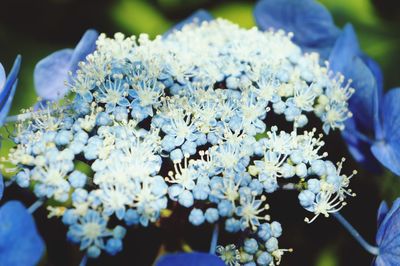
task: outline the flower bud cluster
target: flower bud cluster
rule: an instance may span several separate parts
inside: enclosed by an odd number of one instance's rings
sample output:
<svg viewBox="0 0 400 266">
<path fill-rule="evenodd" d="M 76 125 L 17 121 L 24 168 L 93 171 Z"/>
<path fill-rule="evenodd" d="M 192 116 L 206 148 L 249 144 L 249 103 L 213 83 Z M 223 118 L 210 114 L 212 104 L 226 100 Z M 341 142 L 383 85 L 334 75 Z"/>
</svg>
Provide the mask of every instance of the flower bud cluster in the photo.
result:
<svg viewBox="0 0 400 266">
<path fill-rule="evenodd" d="M 324 142 L 316 129 L 304 130 L 312 113 L 322 121 L 321 131 L 327 133 L 334 128 L 343 129 L 343 123 L 350 115 L 347 101 L 353 91 L 341 76 L 332 74 L 328 67 L 320 66 L 318 54 L 304 54 L 291 40 L 291 36 L 283 32 L 261 32 L 255 28 L 248 30 L 221 19 L 199 24 L 194 23 L 163 37 L 150 40 L 147 35 L 126 38 L 120 33 L 111 38 L 100 34 L 96 51 L 88 56 L 86 62 L 81 62 L 76 76 L 70 84 L 74 98 L 58 104 L 48 104 L 17 125 L 14 139 L 16 146 L 11 150 L 8 160 L 15 165 L 15 181 L 22 187 L 32 186 L 36 197 L 54 199 L 59 203 L 49 208 L 50 216 L 61 216 L 64 223 L 69 227 L 67 236 L 91 257 L 98 257 L 103 249 L 113 255 L 121 250 L 126 226 L 146 226 L 159 220 L 163 210 L 177 205 L 189 209 L 188 221 L 196 226 L 206 223 L 222 223 L 227 232 L 244 234 L 247 238 L 241 243 L 218 248 L 218 252 L 229 265 L 278 265 L 284 249 L 279 249 L 277 240 L 282 230 L 278 222 L 270 221 L 268 195 L 290 184 L 298 184 L 300 205 L 316 215 L 327 215 L 341 208 L 346 197 L 352 194 L 348 187 L 350 177 L 341 174 L 341 163 L 337 166 L 325 159 L 328 154 L 321 152 Z M 276 122 L 280 116 L 283 122 Z"/>
</svg>

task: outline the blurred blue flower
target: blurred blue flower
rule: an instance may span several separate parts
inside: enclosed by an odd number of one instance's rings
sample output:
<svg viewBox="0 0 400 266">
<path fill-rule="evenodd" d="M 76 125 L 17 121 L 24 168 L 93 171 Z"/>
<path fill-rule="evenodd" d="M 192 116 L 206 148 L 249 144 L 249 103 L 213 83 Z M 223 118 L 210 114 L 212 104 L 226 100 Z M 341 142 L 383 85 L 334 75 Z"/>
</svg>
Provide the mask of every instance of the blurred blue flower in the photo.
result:
<svg viewBox="0 0 400 266">
<path fill-rule="evenodd" d="M 340 72 L 347 78 L 352 80 L 351 86 L 356 89 L 349 101 L 349 107 L 354 115 L 346 121 L 346 127 L 342 134 L 349 147 L 349 150 L 356 160 L 371 170 L 377 170 L 379 167 L 370 150 L 373 139 L 379 106 L 379 102 L 382 94 L 382 85 L 378 85 L 377 79 L 382 80 L 380 69 L 374 61 L 363 54 L 359 46 L 356 35 L 352 26 L 348 24 L 344 28 L 341 35 L 337 40 L 333 48 L 329 58 L 331 69 L 336 72 Z M 371 69 L 367 66 L 371 64 Z"/>
<path fill-rule="evenodd" d="M 78 63 L 85 60 L 86 56 L 94 51 L 96 47 L 96 41 L 98 37 L 98 32 L 89 28 L 85 33 L 79 42 L 75 49 L 63 49 L 53 53 L 39 61 L 35 67 L 34 74 L 34 81 L 37 94 L 44 100 L 57 100 L 63 97 L 68 92 L 69 88 L 64 84 L 68 79 L 68 72 L 72 72 L 73 76 L 78 68 Z"/>
<path fill-rule="evenodd" d="M 400 175 L 400 107 L 399 103 L 400 99 L 400 88 L 395 88 L 385 94 L 381 103 L 379 112 L 380 116 L 376 119 L 375 130 L 375 141 L 371 148 L 373 155 L 386 167 L 397 175 Z"/>
<path fill-rule="evenodd" d="M 330 50 L 341 31 L 335 25 L 331 15 L 327 9 L 321 4 L 313 0 L 261 0 L 256 5 L 254 11 L 255 20 L 260 30 L 267 30 L 271 28 L 276 30 L 281 29 L 294 33 L 293 41 L 301 47 L 305 52 L 314 51 L 319 52 L 323 58 L 327 58 Z"/>
<path fill-rule="evenodd" d="M 213 20 L 213 16 L 205 10 L 201 9 L 200 9 L 196 11 L 188 17 L 182 21 L 175 25 L 165 33 L 164 34 L 163 36 L 165 37 L 171 33 L 176 30 L 180 30 L 186 25 L 194 22 L 200 24 L 204 21 L 209 21 Z"/>
<path fill-rule="evenodd" d="M 349 101 L 349 106 L 354 116 L 346 121 L 346 127 L 343 132 L 343 136 L 349 146 L 349 150 L 357 161 L 369 167 L 369 169 L 377 168 L 374 157 L 383 165 L 396 174 L 400 176 L 400 132 L 398 128 L 400 124 L 400 119 L 398 119 L 399 108 L 397 103 L 400 98 L 399 89 L 390 90 L 383 98 L 382 74 L 378 65 L 370 58 L 363 54 L 359 46 L 354 30 L 351 25 L 346 25 L 341 35 L 335 44 L 330 56 L 331 69 L 344 74 L 346 78 L 352 79 L 352 86 L 356 89 Z"/>
<path fill-rule="evenodd" d="M 374 266 L 394 266 L 399 265 L 400 257 L 400 198 L 398 198 L 393 204 L 390 211 L 386 203 L 387 202 L 382 202 L 379 208 L 377 217 L 378 223 L 378 231 L 376 237 L 376 242 L 379 248 L 379 252 L 378 256 L 374 259 Z"/>
<path fill-rule="evenodd" d="M 224 266 L 225 264 L 220 258 L 215 255 L 206 253 L 193 252 L 195 253 L 187 253 L 167 254 L 160 258 L 156 264 L 156 266 Z"/>
<path fill-rule="evenodd" d="M 4 188 L 4 182 L 3 177 L 0 172 L 0 201 L 3 196 Z"/>
<path fill-rule="evenodd" d="M 11 105 L 15 92 L 18 80 L 17 77 L 20 69 L 21 59 L 21 55 L 18 55 L 15 60 L 12 68 L 8 76 L 6 77 L 4 69 L 0 62 L 0 126 L 3 125 L 10 109 Z"/>
<path fill-rule="evenodd" d="M 1 265 L 26 266 L 32 265 L 37 265 L 42 256 L 45 247 L 44 243 L 37 230 L 33 219 L 31 215 L 23 205 L 18 201 L 9 201 L 0 208 L 0 259 Z"/>
</svg>

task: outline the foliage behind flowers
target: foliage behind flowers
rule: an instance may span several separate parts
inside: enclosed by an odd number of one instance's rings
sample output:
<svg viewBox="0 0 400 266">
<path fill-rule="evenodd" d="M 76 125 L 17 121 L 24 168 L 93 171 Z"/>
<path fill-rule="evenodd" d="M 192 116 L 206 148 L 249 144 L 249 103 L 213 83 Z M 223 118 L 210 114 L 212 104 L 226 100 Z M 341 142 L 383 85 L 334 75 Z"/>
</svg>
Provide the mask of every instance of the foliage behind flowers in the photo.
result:
<svg viewBox="0 0 400 266">
<path fill-rule="evenodd" d="M 73 99 L 65 98 L 59 103 L 42 103 L 37 111 L 30 110 L 20 116 L 14 134 L 15 148 L 10 151 L 8 160 L 15 165 L 15 180 L 22 187 L 33 186 L 36 197 L 53 199 L 60 203 L 48 207 L 49 216 L 59 216 L 68 227 L 68 239 L 80 245 L 89 257 L 98 257 L 103 249 L 112 255 L 122 250 L 122 242 L 127 226 L 135 225 L 144 226 L 157 222 L 165 209 L 189 208 L 188 221 L 197 226 L 204 223 L 220 223 L 227 232 L 243 236 L 236 242 L 217 247 L 217 253 L 229 265 L 252 263 L 259 265 L 278 265 L 285 250 L 279 248 L 277 239 L 282 233 L 281 225 L 269 217 L 268 194 L 290 188 L 298 188 L 300 205 L 313 214 L 310 223 L 320 215 L 328 216 L 345 206 L 345 199 L 353 194 L 348 187 L 351 176 L 341 174 L 342 162 L 335 164 L 326 159 L 322 132 L 329 133 L 330 129 L 343 128 L 343 123 L 350 115 L 347 102 L 353 91 L 341 76 L 320 65 L 318 53 L 302 54 L 301 49 L 291 41 L 291 35 L 281 31 L 260 32 L 256 29 L 245 30 L 225 20 L 217 19 L 210 22 L 195 22 L 150 41 L 146 34 L 127 38 L 118 32 L 112 40 L 103 34 L 97 39 L 97 49 L 82 62 L 68 85 L 73 93 Z M 307 128 L 308 120 L 313 114 L 322 120 L 321 128 Z M 286 126 L 277 128 L 278 119 L 285 121 Z M 82 164 L 93 171 L 89 174 L 81 169 Z"/>
</svg>

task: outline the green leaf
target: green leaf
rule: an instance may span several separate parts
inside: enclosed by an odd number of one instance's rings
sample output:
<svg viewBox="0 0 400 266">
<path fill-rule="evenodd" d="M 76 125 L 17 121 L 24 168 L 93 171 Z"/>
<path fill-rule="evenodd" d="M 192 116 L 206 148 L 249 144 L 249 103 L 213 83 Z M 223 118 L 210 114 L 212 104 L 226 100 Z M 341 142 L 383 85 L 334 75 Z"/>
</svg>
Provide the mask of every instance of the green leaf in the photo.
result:
<svg viewBox="0 0 400 266">
<path fill-rule="evenodd" d="M 146 33 L 150 35 L 150 37 L 154 37 L 157 35 L 161 34 L 167 30 L 172 26 L 172 23 L 163 17 L 162 14 L 157 11 L 157 9 L 147 2 L 143 1 L 135 0 L 121 0 L 116 4 L 115 4 L 111 12 L 113 20 L 121 29 L 125 34 L 131 34 Z"/>
<path fill-rule="evenodd" d="M 227 3 L 216 8 L 210 11 L 215 17 L 219 17 L 227 19 L 238 24 L 243 27 L 248 28 L 255 26 L 255 22 L 253 16 L 253 12 L 254 4 L 250 3 L 236 2 L 238 3 Z"/>
<path fill-rule="evenodd" d="M 380 23 L 379 19 L 376 14 L 373 6 L 372 5 L 370 0 L 319 0 L 323 4 L 333 13 L 335 18 L 339 18 L 340 21 L 335 21 L 341 24 L 347 21 L 351 21 L 366 25 L 376 25 Z"/>
<path fill-rule="evenodd" d="M 338 266 L 339 264 L 338 259 L 337 261 L 336 255 L 334 251 L 334 248 L 330 247 L 328 247 L 321 252 L 318 257 L 315 265 L 318 266 Z"/>
</svg>

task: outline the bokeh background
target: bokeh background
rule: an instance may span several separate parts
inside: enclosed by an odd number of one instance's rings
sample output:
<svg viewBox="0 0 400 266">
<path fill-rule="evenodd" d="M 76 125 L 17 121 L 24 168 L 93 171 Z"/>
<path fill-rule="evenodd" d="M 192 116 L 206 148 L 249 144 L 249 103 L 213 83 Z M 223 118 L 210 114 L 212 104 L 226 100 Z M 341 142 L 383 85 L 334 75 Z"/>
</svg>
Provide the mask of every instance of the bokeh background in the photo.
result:
<svg viewBox="0 0 400 266">
<path fill-rule="evenodd" d="M 86 29 L 93 28 L 111 35 L 116 32 L 122 32 L 128 35 L 144 32 L 153 37 L 162 33 L 197 9 L 202 8 L 209 10 L 213 15 L 229 19 L 245 27 L 255 26 L 252 12 L 255 1 L 191 0 L 5 0 L 1 0 L 0 31 L 0 62 L 9 70 L 16 55 L 21 53 L 23 61 L 19 84 L 11 113 L 16 114 L 20 109 L 29 107 L 37 101 L 33 86 L 33 70 L 36 63 L 42 58 L 56 50 L 74 46 Z M 370 265 L 372 258 L 347 233 L 334 219 L 320 218 L 310 226 L 302 221 L 307 214 L 298 203 L 296 193 L 288 192 L 270 197 L 272 217 L 282 223 L 284 230 L 280 247 L 293 247 L 294 253 L 284 256 L 282 265 L 314 265 L 318 266 L 359 265 Z M 320 0 L 332 13 L 336 23 L 341 26 L 348 22 L 354 25 L 359 37 L 362 47 L 366 53 L 379 62 L 383 70 L 385 89 L 400 86 L 400 9 L 396 0 Z M 400 179 L 386 171 L 376 174 L 362 169 L 353 161 L 340 137 L 340 133 L 336 132 L 327 141 L 327 147 L 331 160 L 338 160 L 343 156 L 349 158 L 344 169 L 348 174 L 354 169 L 359 170 L 359 174 L 353 179 L 351 186 L 358 196 L 352 199 L 342 212 L 353 224 L 367 240 L 373 243 L 376 230 L 376 211 L 381 199 L 391 201 L 400 195 Z M 211 229 L 206 226 L 198 228 L 179 226 L 175 223 L 164 223 L 162 228 L 151 228 L 139 230 L 130 230 L 124 242 L 125 247 L 124 252 L 114 258 L 103 256 L 98 261 L 90 261 L 88 265 L 150 265 L 160 250 L 181 248 L 183 243 L 184 249 L 207 250 Z M 65 241 L 66 228 L 56 219 L 46 219 L 46 211 L 42 207 L 35 214 L 39 229 L 47 244 L 47 252 L 40 265 L 68 266 L 78 265 L 82 255 L 77 248 Z M 28 205 L 35 200 L 31 193 L 11 186 L 6 193 L 6 199 L 20 198 Z M 5 142 L 0 153 L 4 155 L 9 146 Z M 167 246 L 161 248 L 161 242 L 170 242 Z M 6 134 L 4 128 L 1 133 Z"/>
</svg>

